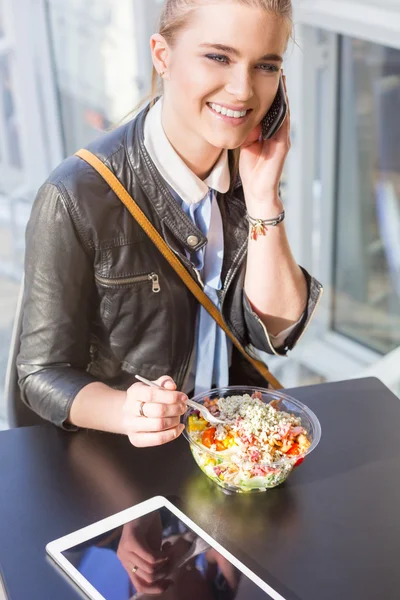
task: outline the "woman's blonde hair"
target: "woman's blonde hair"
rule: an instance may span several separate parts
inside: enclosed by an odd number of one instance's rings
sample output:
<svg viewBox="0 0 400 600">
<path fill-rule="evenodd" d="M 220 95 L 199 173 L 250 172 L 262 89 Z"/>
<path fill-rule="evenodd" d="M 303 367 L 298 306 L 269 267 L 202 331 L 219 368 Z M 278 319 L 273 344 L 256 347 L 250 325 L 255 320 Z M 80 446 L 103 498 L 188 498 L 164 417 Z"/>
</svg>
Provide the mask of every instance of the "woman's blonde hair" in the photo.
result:
<svg viewBox="0 0 400 600">
<path fill-rule="evenodd" d="M 203 5 L 211 4 L 216 2 L 216 0 L 165 0 L 161 13 L 159 21 L 158 33 L 162 35 L 166 40 L 170 47 L 173 47 L 178 33 L 187 26 L 191 17 L 197 8 Z M 222 2 L 234 2 L 250 7 L 262 9 L 270 13 L 277 15 L 287 22 L 288 28 L 288 39 L 292 32 L 292 0 L 219 0 Z M 143 104 L 150 102 L 150 108 L 154 105 L 156 98 L 163 93 L 162 81 L 153 64 L 151 82 L 151 89 L 149 94 L 141 99 L 131 114 L 138 111 Z M 236 149 L 231 152 L 230 158 L 231 180 L 231 190 L 234 187 L 238 172 L 238 168 L 240 149 Z"/>
</svg>

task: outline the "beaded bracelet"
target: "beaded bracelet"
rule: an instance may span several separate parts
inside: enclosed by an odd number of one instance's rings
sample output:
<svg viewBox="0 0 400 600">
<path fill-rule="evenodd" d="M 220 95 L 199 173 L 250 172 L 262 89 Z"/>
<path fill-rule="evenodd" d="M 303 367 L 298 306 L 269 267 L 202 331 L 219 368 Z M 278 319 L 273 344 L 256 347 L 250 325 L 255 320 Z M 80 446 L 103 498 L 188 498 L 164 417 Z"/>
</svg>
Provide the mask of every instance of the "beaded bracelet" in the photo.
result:
<svg viewBox="0 0 400 600">
<path fill-rule="evenodd" d="M 268 229 L 266 228 L 269 226 L 275 227 L 284 220 L 285 216 L 285 210 L 276 217 L 271 219 L 256 219 L 252 217 L 246 212 L 246 217 L 251 226 L 251 230 L 250 234 L 252 240 L 257 240 L 258 236 L 261 235 L 265 236 Z"/>
</svg>

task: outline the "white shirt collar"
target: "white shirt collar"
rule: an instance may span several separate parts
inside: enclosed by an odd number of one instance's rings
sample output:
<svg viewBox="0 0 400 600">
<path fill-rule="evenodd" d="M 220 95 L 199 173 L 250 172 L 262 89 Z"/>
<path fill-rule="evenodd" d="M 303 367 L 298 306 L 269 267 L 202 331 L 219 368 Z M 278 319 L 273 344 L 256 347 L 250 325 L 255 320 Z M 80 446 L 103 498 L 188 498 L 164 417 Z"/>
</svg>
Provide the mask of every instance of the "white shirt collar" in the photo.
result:
<svg viewBox="0 0 400 600">
<path fill-rule="evenodd" d="M 146 149 L 161 175 L 183 200 L 188 205 L 200 202 L 206 195 L 211 187 L 221 193 L 227 193 L 230 183 L 230 175 L 227 149 L 224 149 L 208 177 L 203 181 L 193 173 L 176 152 L 169 141 L 162 126 L 162 96 L 149 111 L 145 119 L 144 132 L 144 142 Z"/>
</svg>

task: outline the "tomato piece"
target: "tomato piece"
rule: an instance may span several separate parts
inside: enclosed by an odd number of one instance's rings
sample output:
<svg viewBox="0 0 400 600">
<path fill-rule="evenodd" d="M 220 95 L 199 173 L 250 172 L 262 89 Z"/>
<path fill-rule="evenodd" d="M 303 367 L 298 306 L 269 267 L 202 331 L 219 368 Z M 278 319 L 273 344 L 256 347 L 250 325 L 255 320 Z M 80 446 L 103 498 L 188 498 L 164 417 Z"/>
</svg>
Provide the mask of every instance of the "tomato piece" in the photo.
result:
<svg viewBox="0 0 400 600">
<path fill-rule="evenodd" d="M 301 465 L 304 460 L 304 458 L 302 457 L 298 459 L 294 465 L 294 469 L 295 468 Z"/>
<path fill-rule="evenodd" d="M 214 444 L 216 429 L 215 427 L 212 427 L 205 430 L 204 431 L 202 435 L 202 444 L 207 447 L 210 448 L 212 444 Z"/>
<path fill-rule="evenodd" d="M 217 451 L 221 451 L 225 450 L 225 447 L 223 443 L 219 440 L 215 440 L 216 427 L 212 427 L 205 430 L 202 435 L 202 444 L 207 447 L 210 448 L 214 443 Z"/>
<path fill-rule="evenodd" d="M 299 444 L 295 442 L 292 446 L 286 453 L 289 456 L 295 456 L 300 454 L 300 448 Z"/>
</svg>

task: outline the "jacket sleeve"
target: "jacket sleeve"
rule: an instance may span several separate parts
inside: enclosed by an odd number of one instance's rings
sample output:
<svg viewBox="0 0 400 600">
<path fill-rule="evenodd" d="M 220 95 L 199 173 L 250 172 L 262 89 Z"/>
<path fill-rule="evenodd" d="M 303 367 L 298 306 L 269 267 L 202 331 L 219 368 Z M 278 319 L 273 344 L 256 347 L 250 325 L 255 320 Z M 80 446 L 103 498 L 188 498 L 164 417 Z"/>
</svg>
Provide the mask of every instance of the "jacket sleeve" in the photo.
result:
<svg viewBox="0 0 400 600">
<path fill-rule="evenodd" d="M 56 185 L 46 183 L 39 191 L 34 203 L 26 231 L 25 284 L 21 341 L 17 364 L 19 383 L 23 401 L 42 417 L 61 427 L 72 429 L 64 424 L 75 396 L 84 386 L 96 380 L 86 371 L 90 361 L 90 337 L 89 332 L 91 299 L 94 288 L 92 263 L 88 246 L 85 250 L 83 241 L 76 228 L 67 207 L 66 199 Z"/>
<path fill-rule="evenodd" d="M 272 343 L 271 339 L 265 326 L 253 310 L 247 297 L 243 289 L 243 311 L 247 336 L 250 344 L 256 348 L 270 354 L 286 356 L 288 351 L 293 349 L 308 326 L 314 314 L 323 291 L 322 285 L 303 268 L 301 267 L 307 283 L 308 295 L 306 307 L 301 319 L 296 326 L 289 334 L 280 347 L 275 347 Z"/>
</svg>

